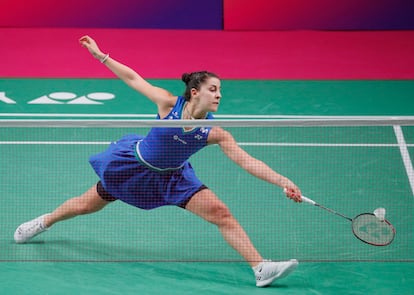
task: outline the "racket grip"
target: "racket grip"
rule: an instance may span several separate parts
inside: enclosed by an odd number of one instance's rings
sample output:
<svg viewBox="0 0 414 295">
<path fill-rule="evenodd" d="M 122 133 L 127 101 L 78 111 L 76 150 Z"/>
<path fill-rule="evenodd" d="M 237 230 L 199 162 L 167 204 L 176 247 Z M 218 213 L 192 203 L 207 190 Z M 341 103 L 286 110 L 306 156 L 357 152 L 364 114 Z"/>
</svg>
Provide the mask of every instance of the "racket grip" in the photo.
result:
<svg viewBox="0 0 414 295">
<path fill-rule="evenodd" d="M 302 201 L 313 205 L 316 205 L 316 202 L 311 199 L 308 198 L 302 195 L 301 197 Z"/>
<path fill-rule="evenodd" d="M 316 202 L 311 199 L 308 198 L 302 195 L 301 198 L 302 201 L 313 205 L 316 205 Z M 287 190 L 285 187 L 284 190 L 285 194 L 287 191 Z"/>
</svg>

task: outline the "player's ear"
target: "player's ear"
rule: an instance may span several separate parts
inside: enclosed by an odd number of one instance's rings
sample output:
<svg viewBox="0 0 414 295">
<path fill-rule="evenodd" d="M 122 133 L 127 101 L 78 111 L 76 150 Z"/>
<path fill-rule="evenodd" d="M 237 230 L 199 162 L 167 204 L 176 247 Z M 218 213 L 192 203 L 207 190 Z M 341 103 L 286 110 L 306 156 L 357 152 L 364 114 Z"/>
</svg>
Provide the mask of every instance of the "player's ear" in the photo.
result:
<svg viewBox="0 0 414 295">
<path fill-rule="evenodd" d="M 195 96 L 196 94 L 197 96 L 198 90 L 195 88 L 191 88 L 191 92 L 189 93 L 191 93 L 191 97 Z"/>
</svg>

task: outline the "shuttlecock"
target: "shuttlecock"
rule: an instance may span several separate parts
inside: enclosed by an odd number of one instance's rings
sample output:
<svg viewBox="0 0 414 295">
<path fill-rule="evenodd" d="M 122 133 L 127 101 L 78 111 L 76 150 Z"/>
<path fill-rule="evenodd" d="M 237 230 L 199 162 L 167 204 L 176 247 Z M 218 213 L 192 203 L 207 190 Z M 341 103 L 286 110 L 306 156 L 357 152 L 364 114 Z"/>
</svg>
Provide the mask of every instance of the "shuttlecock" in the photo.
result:
<svg viewBox="0 0 414 295">
<path fill-rule="evenodd" d="M 373 213 L 374 213 L 374 214 L 379 220 L 383 221 L 385 219 L 385 215 L 386 211 L 385 208 L 378 208 L 376 209 L 375 209 Z"/>
</svg>

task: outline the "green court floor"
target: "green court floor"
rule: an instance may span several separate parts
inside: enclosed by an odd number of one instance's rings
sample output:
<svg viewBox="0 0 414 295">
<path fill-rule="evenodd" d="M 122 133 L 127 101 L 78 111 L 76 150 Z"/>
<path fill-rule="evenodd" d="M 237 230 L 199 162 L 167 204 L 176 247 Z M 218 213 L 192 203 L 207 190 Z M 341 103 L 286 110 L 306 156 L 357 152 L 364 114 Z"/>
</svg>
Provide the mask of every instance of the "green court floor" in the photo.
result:
<svg viewBox="0 0 414 295">
<path fill-rule="evenodd" d="M 63 201 L 86 190 L 97 180 L 87 161 L 90 155 L 101 151 L 112 141 L 128 133 L 146 133 L 147 128 L 28 128 L 0 127 L 0 183 L 2 195 L 0 221 L 2 225 L 0 261 L 0 289 L 2 294 L 286 294 L 411 294 L 414 286 L 414 198 L 407 167 L 401 152 L 401 141 L 397 140 L 397 126 L 315 127 L 227 127 L 245 150 L 296 182 L 307 196 L 352 217 L 362 212 L 371 212 L 380 205 L 387 209 L 387 218 L 396 226 L 397 234 L 394 243 L 385 247 L 375 247 L 362 243 L 353 236 L 349 222 L 306 204 L 296 204 L 286 199 L 280 189 L 250 176 L 224 157 L 217 146 L 207 147 L 191 159 L 198 176 L 224 200 L 264 257 L 275 260 L 296 258 L 301 262 L 297 271 L 287 278 L 265 289 L 255 288 L 252 270 L 222 239 L 215 227 L 178 208 L 167 207 L 147 212 L 116 202 L 101 212 L 60 223 L 28 244 L 18 245 L 13 242 L 13 232 L 20 223 L 52 210 Z M 253 115 L 389 115 L 413 115 L 414 103 L 407 99 L 414 91 L 414 81 L 223 81 L 223 98 L 220 114 Z M 81 114 L 86 117 L 110 115 L 147 114 L 156 112 L 151 105 L 114 80 L 45 80 L 43 85 L 36 80 L 10 80 L 1 80 L 1 87 L 14 104 L 0 104 L 3 118 L 69 118 Z M 69 104 L 62 100 L 55 104 L 30 104 L 34 99 L 63 91 L 84 95 L 88 93 L 113 93 L 116 97 L 99 105 Z M 414 155 L 414 126 L 401 126 L 405 147 L 412 159 Z M 178 92 L 180 87 L 168 79 L 153 82 Z"/>
</svg>

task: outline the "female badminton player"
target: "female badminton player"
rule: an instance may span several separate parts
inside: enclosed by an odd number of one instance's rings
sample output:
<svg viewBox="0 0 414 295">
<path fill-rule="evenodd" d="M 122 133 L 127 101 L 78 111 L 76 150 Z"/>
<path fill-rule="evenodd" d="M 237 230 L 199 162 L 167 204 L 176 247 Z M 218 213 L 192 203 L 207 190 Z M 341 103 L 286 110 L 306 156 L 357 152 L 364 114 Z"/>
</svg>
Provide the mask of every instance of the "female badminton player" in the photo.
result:
<svg viewBox="0 0 414 295">
<path fill-rule="evenodd" d="M 162 206 L 171 205 L 183 208 L 217 226 L 225 241 L 231 246 L 252 266 L 256 279 L 256 286 L 261 287 L 269 285 L 274 281 L 285 277 L 295 269 L 298 264 L 297 260 L 275 262 L 263 259 L 250 240 L 248 236 L 223 202 L 197 178 L 188 160 L 190 156 L 207 145 L 217 144 L 225 155 L 252 175 L 278 186 L 286 191 L 286 196 L 297 202 L 301 202 L 301 191 L 292 181 L 276 172 L 263 162 L 254 158 L 240 148 L 230 133 L 218 127 L 190 128 L 164 128 L 159 127 L 151 129 L 146 136 L 128 135 L 113 143 L 102 153 L 91 156 L 90 163 L 100 180 L 86 192 L 80 196 L 69 199 L 52 212 L 22 224 L 16 229 L 14 238 L 17 243 L 25 243 L 35 236 L 47 230 L 55 223 L 84 214 L 89 214 L 102 209 L 115 200 L 120 200 L 135 207 L 148 210 Z M 216 74 L 205 71 L 182 74 L 182 79 L 186 86 L 183 96 L 176 96 L 164 89 L 152 85 L 132 69 L 103 53 L 91 37 L 85 36 L 79 39 L 81 45 L 129 86 L 148 98 L 158 106 L 158 119 L 173 120 L 213 119 L 212 113 L 216 112 L 221 101 L 221 92 L 220 80 Z"/>
</svg>

